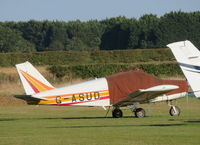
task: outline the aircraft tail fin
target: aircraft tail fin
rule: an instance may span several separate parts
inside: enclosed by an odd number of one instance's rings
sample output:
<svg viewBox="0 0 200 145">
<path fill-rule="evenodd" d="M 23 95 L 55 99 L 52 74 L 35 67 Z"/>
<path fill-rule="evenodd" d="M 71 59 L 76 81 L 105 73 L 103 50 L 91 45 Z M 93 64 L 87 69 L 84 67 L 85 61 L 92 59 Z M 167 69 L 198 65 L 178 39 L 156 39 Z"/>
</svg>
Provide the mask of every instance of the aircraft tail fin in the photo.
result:
<svg viewBox="0 0 200 145">
<path fill-rule="evenodd" d="M 39 72 L 36 68 L 34 68 L 32 64 L 28 62 L 24 62 L 26 63 L 16 64 L 16 67 L 19 75 L 24 88 L 26 93 L 26 95 L 30 95 L 42 92 L 53 89 L 54 88 Z"/>
<path fill-rule="evenodd" d="M 196 96 L 196 97 L 200 98 L 200 52 L 190 41 L 186 40 L 186 41 L 175 42 L 167 45 L 171 50 L 177 61 L 185 76 L 191 88 Z"/>
</svg>

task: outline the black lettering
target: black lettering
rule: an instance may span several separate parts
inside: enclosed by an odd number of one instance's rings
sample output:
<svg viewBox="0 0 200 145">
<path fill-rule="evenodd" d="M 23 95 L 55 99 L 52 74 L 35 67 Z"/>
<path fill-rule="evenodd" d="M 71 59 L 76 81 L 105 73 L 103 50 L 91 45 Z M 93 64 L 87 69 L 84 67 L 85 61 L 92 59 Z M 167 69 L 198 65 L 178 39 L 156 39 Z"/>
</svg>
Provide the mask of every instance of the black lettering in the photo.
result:
<svg viewBox="0 0 200 145">
<path fill-rule="evenodd" d="M 76 102 L 76 98 L 74 94 L 72 96 L 72 102 Z"/>
<path fill-rule="evenodd" d="M 92 93 L 90 93 L 90 96 L 87 92 L 86 95 L 87 100 L 92 100 Z"/>
<path fill-rule="evenodd" d="M 61 104 L 62 103 L 61 98 L 62 97 L 58 96 L 56 98 L 56 102 L 57 104 Z"/>
<path fill-rule="evenodd" d="M 79 101 L 84 101 L 84 94 L 80 93 L 82 94 L 79 94 Z"/>
<path fill-rule="evenodd" d="M 100 98 L 100 96 L 99 92 L 94 92 L 94 98 L 95 100 Z"/>
</svg>

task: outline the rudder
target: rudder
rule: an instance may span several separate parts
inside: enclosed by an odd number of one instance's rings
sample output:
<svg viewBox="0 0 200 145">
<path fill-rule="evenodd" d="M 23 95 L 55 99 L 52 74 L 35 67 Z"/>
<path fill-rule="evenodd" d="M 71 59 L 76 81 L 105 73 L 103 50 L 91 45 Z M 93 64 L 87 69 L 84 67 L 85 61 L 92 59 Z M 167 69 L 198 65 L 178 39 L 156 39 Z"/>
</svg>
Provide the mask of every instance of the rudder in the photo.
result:
<svg viewBox="0 0 200 145">
<path fill-rule="evenodd" d="M 27 62 L 22 63 L 20 64 L 16 64 L 16 67 L 22 83 L 26 93 L 26 95 L 30 95 L 45 91 L 50 90 L 54 88 L 39 72 L 36 68 L 34 68 L 32 64 L 27 61 Z"/>
</svg>

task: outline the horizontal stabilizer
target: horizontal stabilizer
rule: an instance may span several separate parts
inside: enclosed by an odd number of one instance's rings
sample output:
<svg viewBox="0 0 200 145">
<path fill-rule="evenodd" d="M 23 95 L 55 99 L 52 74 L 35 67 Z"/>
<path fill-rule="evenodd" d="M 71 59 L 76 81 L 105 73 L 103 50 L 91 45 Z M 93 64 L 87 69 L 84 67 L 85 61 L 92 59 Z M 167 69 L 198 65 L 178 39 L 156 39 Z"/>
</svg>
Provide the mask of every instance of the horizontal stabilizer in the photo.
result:
<svg viewBox="0 0 200 145">
<path fill-rule="evenodd" d="M 32 105 L 36 105 L 41 101 L 44 99 L 32 97 L 31 95 L 16 95 L 13 97 L 15 97 L 19 99 L 23 100 L 27 102 L 27 104 Z"/>
<path fill-rule="evenodd" d="M 26 101 L 38 100 L 36 101 L 41 100 L 46 100 L 48 99 L 41 98 L 37 98 L 30 95 L 15 95 L 15 97 Z"/>
</svg>

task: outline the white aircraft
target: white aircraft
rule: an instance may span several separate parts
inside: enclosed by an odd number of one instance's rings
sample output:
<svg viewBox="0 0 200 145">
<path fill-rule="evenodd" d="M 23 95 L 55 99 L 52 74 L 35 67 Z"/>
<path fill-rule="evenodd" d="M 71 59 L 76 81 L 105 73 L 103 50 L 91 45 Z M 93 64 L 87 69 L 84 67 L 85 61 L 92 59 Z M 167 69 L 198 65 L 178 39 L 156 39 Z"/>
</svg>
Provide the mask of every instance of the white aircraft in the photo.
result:
<svg viewBox="0 0 200 145">
<path fill-rule="evenodd" d="M 186 40 L 186 41 L 175 42 L 167 45 L 171 50 L 175 57 L 187 80 L 190 86 L 193 91 L 195 96 L 198 98 L 200 98 L 200 52 L 190 41 Z"/>
<path fill-rule="evenodd" d="M 183 97 L 187 94 L 188 88 L 187 82 L 182 80 L 163 80 L 156 77 L 152 75 L 146 73 L 141 70 L 123 72 L 103 78 L 100 78 L 69 86 L 58 88 L 53 87 L 29 62 L 24 62 L 26 63 L 17 64 L 16 67 L 25 90 L 26 95 L 19 95 L 15 97 L 28 101 L 26 102 L 29 104 L 37 104 L 60 105 L 65 105 L 88 106 L 100 106 L 106 109 L 106 107 L 110 108 L 111 106 L 113 107 L 112 116 L 116 118 L 122 117 L 124 115 L 119 107 L 129 106 L 134 109 L 132 110 L 136 117 L 144 117 L 145 113 L 144 109 L 140 108 L 139 105 L 141 103 L 148 103 L 153 102 L 166 101 L 170 102 L 175 99 Z M 180 110 L 178 107 L 174 106 L 169 103 L 170 107 L 170 115 L 180 115 Z"/>
</svg>

